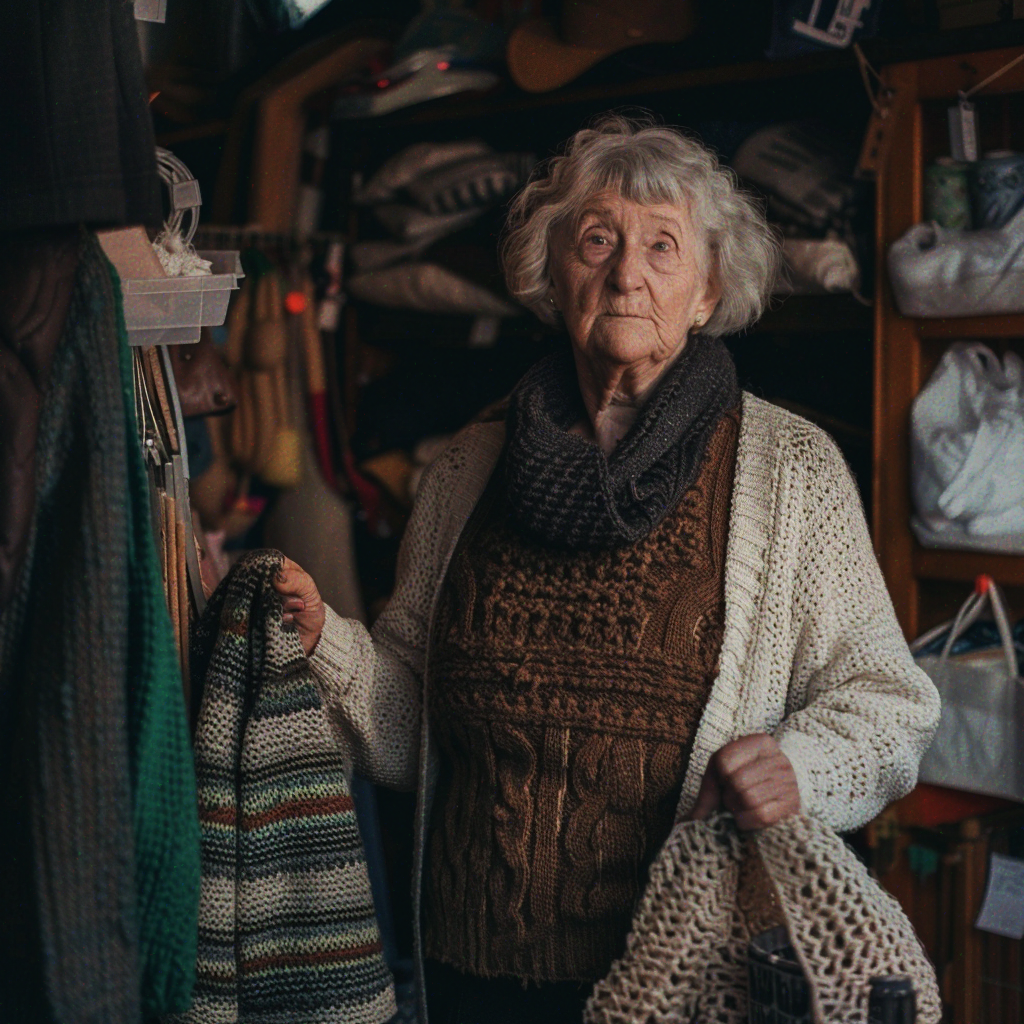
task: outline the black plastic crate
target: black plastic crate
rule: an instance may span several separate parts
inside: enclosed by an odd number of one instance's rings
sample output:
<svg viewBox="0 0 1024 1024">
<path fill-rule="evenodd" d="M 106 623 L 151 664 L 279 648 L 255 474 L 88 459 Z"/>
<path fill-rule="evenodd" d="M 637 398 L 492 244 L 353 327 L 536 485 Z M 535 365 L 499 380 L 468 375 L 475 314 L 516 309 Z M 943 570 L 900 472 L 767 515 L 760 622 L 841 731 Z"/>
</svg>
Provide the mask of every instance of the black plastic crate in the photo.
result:
<svg viewBox="0 0 1024 1024">
<path fill-rule="evenodd" d="M 777 927 L 753 938 L 748 947 L 749 997 L 749 1024 L 812 1024 L 810 990 L 784 927 Z"/>
</svg>

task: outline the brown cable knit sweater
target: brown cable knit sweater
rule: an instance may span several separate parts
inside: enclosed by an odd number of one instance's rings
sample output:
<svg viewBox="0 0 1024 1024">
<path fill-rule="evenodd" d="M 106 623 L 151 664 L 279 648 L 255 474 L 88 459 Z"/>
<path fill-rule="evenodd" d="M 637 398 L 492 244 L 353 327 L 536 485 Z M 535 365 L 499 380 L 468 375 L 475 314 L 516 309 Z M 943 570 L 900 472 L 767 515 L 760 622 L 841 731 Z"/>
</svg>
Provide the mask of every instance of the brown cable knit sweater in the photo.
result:
<svg viewBox="0 0 1024 1024">
<path fill-rule="evenodd" d="M 629 547 L 594 552 L 554 550 L 525 539 L 507 522 L 500 466 L 461 536 L 438 607 L 429 710 L 442 761 L 430 836 L 426 906 L 426 954 L 470 974 L 515 976 L 540 981 L 598 979 L 621 953 L 650 860 L 669 834 L 697 723 L 716 674 L 724 622 L 724 563 L 739 420 L 738 410 L 725 415 L 711 438 L 697 480 L 651 534 Z"/>
</svg>

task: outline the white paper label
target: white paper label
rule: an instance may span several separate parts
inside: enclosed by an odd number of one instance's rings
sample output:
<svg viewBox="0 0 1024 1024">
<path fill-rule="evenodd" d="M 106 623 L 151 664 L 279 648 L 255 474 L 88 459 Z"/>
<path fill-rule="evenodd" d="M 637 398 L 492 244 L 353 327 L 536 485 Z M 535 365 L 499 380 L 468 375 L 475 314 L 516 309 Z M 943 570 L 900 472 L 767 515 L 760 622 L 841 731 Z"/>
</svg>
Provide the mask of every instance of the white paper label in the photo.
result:
<svg viewBox="0 0 1024 1024">
<path fill-rule="evenodd" d="M 964 100 L 954 107 L 949 108 L 948 112 L 951 156 L 956 161 L 976 161 L 978 157 L 978 150 L 975 108 L 973 103 Z"/>
<path fill-rule="evenodd" d="M 319 331 L 332 332 L 338 328 L 342 303 L 340 296 L 326 297 L 321 301 L 318 311 L 317 324 Z"/>
<path fill-rule="evenodd" d="M 839 0 L 835 7 L 830 21 L 825 28 L 818 27 L 816 23 L 821 9 L 820 0 L 811 6 L 807 22 L 794 20 L 791 30 L 828 46 L 844 48 L 849 46 L 857 30 L 863 27 L 862 13 L 871 6 L 872 0 Z"/>
<path fill-rule="evenodd" d="M 1018 940 L 1024 937 L 1024 859 L 993 853 L 990 858 L 989 876 L 983 903 L 975 925 L 979 929 L 998 935 Z"/>
</svg>

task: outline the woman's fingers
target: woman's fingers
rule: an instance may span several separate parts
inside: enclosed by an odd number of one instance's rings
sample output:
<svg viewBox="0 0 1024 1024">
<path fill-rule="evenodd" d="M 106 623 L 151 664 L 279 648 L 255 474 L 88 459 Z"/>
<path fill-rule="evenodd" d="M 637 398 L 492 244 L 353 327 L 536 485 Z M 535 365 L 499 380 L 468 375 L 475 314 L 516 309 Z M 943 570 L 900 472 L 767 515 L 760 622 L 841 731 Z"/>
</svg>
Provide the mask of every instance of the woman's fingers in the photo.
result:
<svg viewBox="0 0 1024 1024">
<path fill-rule="evenodd" d="M 305 653 L 309 655 L 318 642 L 324 621 L 324 608 L 315 581 L 296 563 L 285 556 L 282 567 L 272 584 L 282 597 L 282 622 L 296 625 Z"/>
<path fill-rule="evenodd" d="M 737 739 L 713 755 L 709 770 L 714 769 L 721 793 L 722 804 L 733 814 L 740 829 L 757 829 L 766 827 L 799 811 L 800 803 L 798 785 L 791 763 L 773 738 L 762 733 Z"/>
<path fill-rule="evenodd" d="M 284 564 L 273 583 L 278 592 L 284 594 L 292 594 L 302 597 L 311 589 L 315 591 L 315 586 L 308 574 L 293 562 L 286 559 Z"/>
<path fill-rule="evenodd" d="M 282 608 L 283 612 L 282 619 L 284 623 L 289 624 L 295 620 L 295 615 L 304 611 L 305 607 L 304 602 L 300 599 L 292 597 L 287 597 L 282 602 Z"/>
<path fill-rule="evenodd" d="M 690 813 L 689 820 L 703 820 L 710 816 L 719 807 L 721 800 L 721 792 L 713 761 L 709 764 L 702 781 L 701 786 L 693 808 Z"/>
<path fill-rule="evenodd" d="M 723 747 L 712 757 L 720 776 L 724 779 L 733 778 L 745 768 L 753 764 L 767 754 L 779 749 L 775 740 L 766 734 L 752 734 L 733 741 Z"/>
<path fill-rule="evenodd" d="M 792 809 L 785 803 L 776 801 L 756 807 L 752 810 L 736 812 L 734 815 L 737 826 L 740 830 L 747 831 L 758 830 L 769 827 L 797 812 L 799 808 Z"/>
</svg>

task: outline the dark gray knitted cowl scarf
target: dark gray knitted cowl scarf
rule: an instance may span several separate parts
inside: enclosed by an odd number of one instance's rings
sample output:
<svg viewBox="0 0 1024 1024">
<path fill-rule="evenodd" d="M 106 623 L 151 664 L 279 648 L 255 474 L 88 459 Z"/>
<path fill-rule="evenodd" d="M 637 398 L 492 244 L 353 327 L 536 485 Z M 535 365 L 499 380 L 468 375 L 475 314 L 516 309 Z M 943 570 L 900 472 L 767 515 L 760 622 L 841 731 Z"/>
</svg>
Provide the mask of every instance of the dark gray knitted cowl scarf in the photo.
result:
<svg viewBox="0 0 1024 1024">
<path fill-rule="evenodd" d="M 739 404 L 740 393 L 732 357 L 720 339 L 694 336 L 643 407 L 629 432 L 608 456 L 594 443 L 568 430 L 586 414 L 571 353 L 566 351 L 545 358 L 528 372 L 513 391 L 508 412 L 508 439 L 505 456 L 508 501 L 511 517 L 524 533 L 551 546 L 576 550 L 593 550 L 630 545 L 648 534 L 675 505 L 696 478 L 709 440 L 722 415 Z"/>
</svg>

